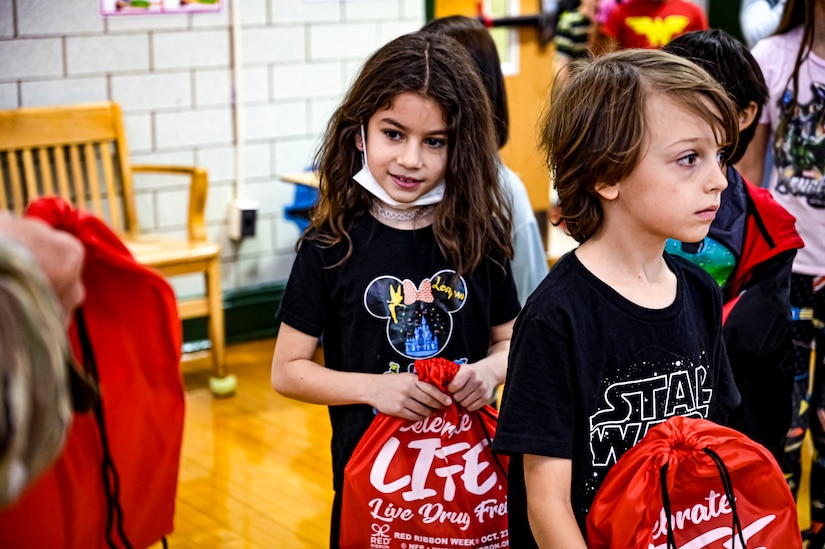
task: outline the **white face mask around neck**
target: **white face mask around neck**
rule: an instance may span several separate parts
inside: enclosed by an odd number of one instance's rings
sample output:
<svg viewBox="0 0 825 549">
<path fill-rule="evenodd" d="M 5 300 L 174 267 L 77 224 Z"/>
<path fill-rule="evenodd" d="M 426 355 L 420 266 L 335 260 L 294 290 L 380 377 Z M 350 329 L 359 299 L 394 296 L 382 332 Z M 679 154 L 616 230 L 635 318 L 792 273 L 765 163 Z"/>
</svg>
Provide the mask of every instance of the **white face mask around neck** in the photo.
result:
<svg viewBox="0 0 825 549">
<path fill-rule="evenodd" d="M 440 202 L 443 198 L 446 185 L 445 181 L 443 180 L 431 190 L 411 203 L 401 203 L 393 199 L 381 186 L 372 174 L 367 162 L 366 143 L 365 133 L 363 124 L 360 127 L 363 151 L 363 168 L 352 177 L 355 181 L 379 200 L 389 206 L 398 209 L 403 209 L 434 204 Z"/>
</svg>

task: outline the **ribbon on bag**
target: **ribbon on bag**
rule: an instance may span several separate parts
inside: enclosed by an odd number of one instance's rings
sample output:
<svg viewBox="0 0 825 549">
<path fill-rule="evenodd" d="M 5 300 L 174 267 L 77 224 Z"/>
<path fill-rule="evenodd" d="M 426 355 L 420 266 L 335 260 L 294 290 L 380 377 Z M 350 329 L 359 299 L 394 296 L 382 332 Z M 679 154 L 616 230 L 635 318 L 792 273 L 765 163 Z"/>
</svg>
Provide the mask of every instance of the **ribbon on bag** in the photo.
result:
<svg viewBox="0 0 825 549">
<path fill-rule="evenodd" d="M 359 443 L 345 470 L 341 524 L 340 547 L 344 549 L 386 548 L 405 549 L 415 546 L 422 549 L 497 548 L 508 546 L 506 458 L 494 455 L 490 447 L 497 423 L 497 413 L 490 405 L 472 413 L 454 403 L 420 421 L 415 422 L 379 413 Z M 415 368 L 420 380 L 431 383 L 444 391 L 459 369 L 459 365 L 442 358 L 415 361 Z"/>
</svg>

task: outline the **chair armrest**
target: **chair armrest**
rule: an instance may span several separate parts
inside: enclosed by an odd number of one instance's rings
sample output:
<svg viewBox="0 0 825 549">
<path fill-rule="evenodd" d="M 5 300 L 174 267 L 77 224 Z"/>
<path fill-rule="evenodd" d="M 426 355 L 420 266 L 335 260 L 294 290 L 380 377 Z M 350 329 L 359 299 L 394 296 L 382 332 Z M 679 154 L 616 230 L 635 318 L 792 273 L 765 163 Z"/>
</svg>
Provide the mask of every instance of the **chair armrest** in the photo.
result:
<svg viewBox="0 0 825 549">
<path fill-rule="evenodd" d="M 173 174 L 190 176 L 189 199 L 187 222 L 189 241 L 207 241 L 204 217 L 208 188 L 208 174 L 205 168 L 194 166 L 158 165 L 131 165 L 132 172 Z"/>
</svg>

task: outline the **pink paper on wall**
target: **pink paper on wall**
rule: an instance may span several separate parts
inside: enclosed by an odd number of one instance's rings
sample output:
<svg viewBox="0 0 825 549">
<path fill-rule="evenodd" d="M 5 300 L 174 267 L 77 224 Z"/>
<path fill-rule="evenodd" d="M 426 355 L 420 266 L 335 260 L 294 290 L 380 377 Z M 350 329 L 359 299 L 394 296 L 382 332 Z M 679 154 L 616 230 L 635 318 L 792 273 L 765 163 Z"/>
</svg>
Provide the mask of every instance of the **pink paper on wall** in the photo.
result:
<svg viewBox="0 0 825 549">
<path fill-rule="evenodd" d="M 100 10 L 102 16 L 127 15 L 140 15 L 181 13 L 218 12 L 222 9 L 224 0 L 100 0 Z"/>
</svg>

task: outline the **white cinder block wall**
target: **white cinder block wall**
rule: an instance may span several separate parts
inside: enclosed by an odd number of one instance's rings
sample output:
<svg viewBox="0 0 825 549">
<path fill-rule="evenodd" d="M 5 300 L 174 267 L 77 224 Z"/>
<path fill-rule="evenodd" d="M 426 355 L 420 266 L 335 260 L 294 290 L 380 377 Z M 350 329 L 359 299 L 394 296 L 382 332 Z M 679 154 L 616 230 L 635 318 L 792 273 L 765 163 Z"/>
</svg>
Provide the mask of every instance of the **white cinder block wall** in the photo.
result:
<svg viewBox="0 0 825 549">
<path fill-rule="evenodd" d="M 283 218 L 284 207 L 294 201 L 294 186 L 278 181 L 279 174 L 301 171 L 310 163 L 323 128 L 364 58 L 388 40 L 421 27 L 425 19 L 424 0 L 226 0 L 222 13 L 212 14 L 101 17 L 97 0 L 0 0 L 0 109 L 109 100 L 121 103 L 133 163 L 198 164 L 207 168 L 211 179 L 206 217 L 211 238 L 222 244 L 222 281 L 225 292 L 285 281 L 290 271 L 298 227 Z M 227 208 L 237 193 L 232 95 L 230 1 L 240 1 L 242 69 L 240 102 L 242 106 L 244 135 L 241 197 L 260 202 L 256 237 L 237 243 L 227 239 Z M 171 176 L 140 175 L 134 176 L 141 231 L 185 235 L 187 182 Z M 203 287 L 197 278 L 180 277 L 172 282 L 180 296 L 200 293 Z"/>
</svg>

